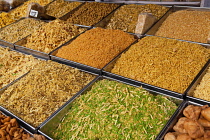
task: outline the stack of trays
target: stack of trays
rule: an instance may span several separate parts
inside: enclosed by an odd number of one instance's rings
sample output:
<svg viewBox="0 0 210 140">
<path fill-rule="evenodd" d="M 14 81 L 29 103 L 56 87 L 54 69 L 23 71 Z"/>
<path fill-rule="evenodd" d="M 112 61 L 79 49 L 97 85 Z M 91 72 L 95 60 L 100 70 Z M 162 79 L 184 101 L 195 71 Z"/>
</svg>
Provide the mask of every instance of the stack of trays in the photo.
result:
<svg viewBox="0 0 210 140">
<path fill-rule="evenodd" d="M 196 91 L 210 69 L 210 45 L 206 42 L 195 40 L 190 40 L 156 34 L 161 27 L 171 14 L 181 10 L 194 11 L 210 11 L 210 9 L 206 8 L 179 6 L 173 6 L 161 7 L 165 10 L 159 11 L 160 6 L 149 5 L 149 9 L 142 9 L 143 12 L 156 12 L 161 14 L 157 16 L 158 20 L 145 32 L 139 35 L 133 31 L 133 26 L 136 21 L 132 21 L 128 27 L 123 29 L 118 26 L 117 17 L 124 27 L 124 25 L 120 18 L 115 16 L 119 14 L 122 7 L 130 6 L 130 4 L 124 4 L 88 2 L 81 2 L 76 4 L 74 8 L 64 15 L 53 21 L 46 21 L 24 17 L 15 22 L 0 29 L 0 44 L 5 50 L 12 49 L 9 51 L 27 55 L 32 55 L 33 59 L 38 59 L 37 63 L 5 85 L 0 89 L 1 95 L 0 102 L 6 101 L 12 104 L 0 103 L 3 112 L 16 118 L 22 123 L 21 125 L 32 134 L 36 133 L 44 135 L 48 139 L 69 139 L 75 136 L 89 138 L 100 139 L 107 136 L 100 134 L 103 133 L 114 137 L 117 139 L 121 139 L 120 135 L 123 133 L 122 139 L 128 138 L 133 139 L 154 139 L 163 140 L 166 133 L 174 131 L 173 127 L 177 121 L 182 115 L 184 108 L 188 105 L 210 105 L 210 100 L 201 98 L 194 94 L 202 91 Z M 27 94 L 32 99 L 30 105 L 35 114 L 40 111 L 47 112 L 44 108 L 34 108 L 35 104 L 40 104 L 34 97 L 36 96 L 42 98 L 44 104 L 46 97 L 56 101 L 53 97 L 60 96 L 59 91 L 63 94 L 69 93 L 69 95 L 64 99 L 60 100 L 60 104 L 53 109 L 53 106 L 47 108 L 52 109 L 50 113 L 46 113 L 44 119 L 37 121 L 31 121 L 27 113 L 27 107 L 21 111 L 13 107 L 12 100 L 17 100 L 13 103 L 24 101 L 29 102 L 24 99 L 20 99 L 19 94 L 28 99 Z M 163 111 L 166 116 L 162 118 L 154 115 L 148 114 L 144 112 L 142 116 L 138 116 L 139 110 L 150 109 L 150 104 L 154 108 L 159 108 L 156 114 Z M 82 84 L 82 86 L 74 85 L 68 85 L 71 78 L 70 73 L 78 70 L 83 74 L 75 74 L 74 82 Z M 87 124 L 71 118 L 69 114 L 77 118 L 77 115 L 75 111 L 82 114 Z M 131 125 L 117 118 L 123 118 L 125 115 L 137 125 Z M 22 28 L 18 26 L 12 30 L 14 25 L 28 20 Z M 128 129 L 128 131 L 124 131 L 120 134 L 111 132 L 111 130 L 122 131 L 118 125 L 122 126 L 123 130 Z M 106 113 L 107 110 L 114 114 L 112 121 Z M 140 11 L 131 13 L 130 17 L 137 17 Z M 149 104 L 139 104 L 139 102 L 144 102 L 144 93 Z M 151 119 L 162 119 L 160 124 L 157 122 L 151 122 Z M 83 81 L 76 76 L 85 78 L 87 74 L 91 77 Z M 94 112 L 95 116 L 90 114 L 85 114 L 88 109 Z M 60 80 L 64 84 L 57 84 L 55 79 Z M 73 94 L 69 91 L 74 88 L 78 88 Z M 74 123 L 69 123 L 65 118 L 72 119 Z M 12 34 L 16 40 L 8 40 Z M 122 110 L 115 110 L 112 106 L 122 108 Z M 101 127 L 101 132 L 97 130 L 94 126 Z M 77 124 L 85 128 L 92 128 L 89 130 L 80 128 Z M 135 130 L 131 135 L 127 135 L 132 129 Z M 140 122 L 148 122 L 147 127 Z M 67 133 L 64 129 L 70 129 L 73 130 Z M 106 93 L 108 99 L 105 100 L 106 96 L 99 93 Z M 101 117 L 101 124 L 99 123 L 97 117 Z M 28 78 L 31 78 L 35 84 L 31 83 Z M 88 120 L 88 116 L 93 118 L 93 121 Z M 106 121 L 114 126 L 107 126 Z M 15 75 L 19 70 L 14 71 L 11 70 Z M 103 104 L 107 104 L 107 108 L 103 108 Z M 26 32 L 20 33 L 19 28 Z M 63 122 L 66 122 L 67 127 L 63 126 Z M 138 4 L 141 8 L 146 5 Z M 41 80 L 44 85 L 39 85 Z M 100 102 L 94 106 L 94 102 Z M 62 132 L 68 134 L 62 136 Z M 117 85 L 114 88 L 111 84 Z M 130 7 L 138 6 L 134 4 Z M 29 30 L 32 28 L 37 28 L 34 30 Z M 6 37 L 2 37 L 4 32 Z M 4 63 L 0 67 L 8 64 Z M 104 97 L 104 101 L 99 99 Z M 132 105 L 132 109 L 127 105 Z M 166 109 L 168 104 L 170 109 Z M 154 128 L 154 132 L 149 131 Z M 102 87 L 97 88 L 98 84 Z M 13 96 L 8 97 L 9 93 Z M 130 101 L 126 98 L 131 97 Z M 8 69 L 8 73 L 2 75 L 10 74 Z M 49 3 L 46 7 L 50 7 Z M 105 10 L 108 6 L 109 10 Z M 93 12 L 99 10 L 101 12 Z M 107 93 L 113 91 L 112 94 Z M 47 92 L 50 92 L 50 97 Z M 123 125 L 128 125 L 128 128 Z M 124 98 L 124 91 L 126 94 Z M 92 94 L 95 96 L 88 96 Z"/>
</svg>

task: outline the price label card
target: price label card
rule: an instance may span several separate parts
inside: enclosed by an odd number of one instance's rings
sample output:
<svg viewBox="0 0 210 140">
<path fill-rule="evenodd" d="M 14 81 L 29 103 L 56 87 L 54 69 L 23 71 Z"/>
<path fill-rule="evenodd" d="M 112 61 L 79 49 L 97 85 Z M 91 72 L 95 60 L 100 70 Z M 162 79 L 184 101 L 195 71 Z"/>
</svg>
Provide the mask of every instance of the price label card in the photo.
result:
<svg viewBox="0 0 210 140">
<path fill-rule="evenodd" d="M 32 10 L 31 8 L 30 13 L 29 15 L 33 17 L 37 17 L 38 15 L 38 11 L 34 10 Z"/>
</svg>

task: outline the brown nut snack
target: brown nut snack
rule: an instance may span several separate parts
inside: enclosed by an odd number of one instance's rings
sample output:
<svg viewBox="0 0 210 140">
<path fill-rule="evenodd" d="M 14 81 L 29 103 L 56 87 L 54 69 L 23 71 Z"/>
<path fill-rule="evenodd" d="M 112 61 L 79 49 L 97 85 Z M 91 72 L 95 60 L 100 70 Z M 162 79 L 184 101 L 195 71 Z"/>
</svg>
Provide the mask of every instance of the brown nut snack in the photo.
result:
<svg viewBox="0 0 210 140">
<path fill-rule="evenodd" d="M 204 118 L 209 121 L 210 121 L 210 108 L 207 108 L 203 110 L 202 109 L 201 113 Z"/>
<path fill-rule="evenodd" d="M 186 120 L 189 120 L 185 117 L 182 117 L 182 119 L 181 117 L 173 128 L 176 132 L 183 133 L 187 133 L 186 129 L 184 128 L 184 124 Z"/>
<path fill-rule="evenodd" d="M 24 129 L 20 127 L 16 119 L 14 118 L 9 117 L 11 116 L 6 116 L 0 112 L 0 140 L 45 140 L 47 139 L 43 136 L 38 134 L 33 134 L 33 137 L 28 133 L 24 131 Z"/>
<path fill-rule="evenodd" d="M 190 119 L 197 120 L 199 118 L 201 111 L 201 107 L 197 106 L 190 105 L 188 106 L 184 109 L 183 113 L 186 117 Z"/>
<path fill-rule="evenodd" d="M 169 132 L 164 136 L 164 140 L 174 140 L 172 139 L 179 140 L 210 140 L 210 121 L 208 120 L 210 115 L 209 110 L 210 112 L 210 107 L 207 105 L 202 106 L 188 105 L 183 111 L 183 117 L 179 118 L 177 123 L 173 126 L 173 130 L 176 132 Z"/>
<path fill-rule="evenodd" d="M 21 139 L 26 139 L 30 137 L 30 134 L 25 132 L 22 127 L 21 129 L 16 119 L 14 118 L 9 117 L 11 116 L 7 116 L 3 115 L 0 111 L 0 139 L 3 140 Z"/>
<path fill-rule="evenodd" d="M 180 134 L 178 135 L 176 140 L 192 140 L 192 138 L 187 134 Z"/>
</svg>

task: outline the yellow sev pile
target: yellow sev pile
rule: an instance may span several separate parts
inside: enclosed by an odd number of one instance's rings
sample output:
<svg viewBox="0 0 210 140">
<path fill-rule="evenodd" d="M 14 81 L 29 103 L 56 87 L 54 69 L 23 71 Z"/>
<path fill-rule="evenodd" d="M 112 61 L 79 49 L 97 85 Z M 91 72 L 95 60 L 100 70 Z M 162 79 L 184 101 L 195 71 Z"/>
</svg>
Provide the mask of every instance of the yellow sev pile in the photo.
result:
<svg viewBox="0 0 210 140">
<path fill-rule="evenodd" d="M 119 58 L 111 72 L 126 77 L 160 87 L 171 90 L 176 92 L 183 93 L 201 69 L 210 58 L 210 50 L 205 48 L 200 45 L 187 42 L 184 42 L 176 40 L 157 37 L 145 37 L 135 44 L 131 46 L 127 52 L 126 52 Z"/>
</svg>

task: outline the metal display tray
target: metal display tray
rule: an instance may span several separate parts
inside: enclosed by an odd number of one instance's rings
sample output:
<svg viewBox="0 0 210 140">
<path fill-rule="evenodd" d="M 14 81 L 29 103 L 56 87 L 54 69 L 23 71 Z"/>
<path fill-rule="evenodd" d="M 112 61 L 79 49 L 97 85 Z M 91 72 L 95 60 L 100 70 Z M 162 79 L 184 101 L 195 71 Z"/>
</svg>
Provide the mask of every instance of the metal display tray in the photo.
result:
<svg viewBox="0 0 210 140">
<path fill-rule="evenodd" d="M 73 7 L 73 11 L 75 9 L 78 7 L 80 7 L 80 5 L 81 5 L 85 2 L 79 1 L 67 1 L 67 2 L 71 3 L 76 2 L 80 2 L 82 4 L 80 4 L 74 8 Z M 50 5 L 51 4 L 52 4 L 58 0 L 54 0 L 48 4 L 45 6 L 44 6 L 46 10 Z M 63 15 L 63 16 L 59 17 L 59 19 L 69 13 L 71 11 L 72 11 L 71 9 L 70 11 Z M 65 1 L 66 1 L 66 0 L 65 0 Z"/>
<path fill-rule="evenodd" d="M 89 84 L 82 92 L 80 92 L 73 97 L 71 101 L 70 99 L 59 111 L 55 113 L 53 117 L 52 117 L 46 121 L 40 126 L 40 130 L 46 134 L 50 136 L 51 133 L 52 135 L 52 131 L 56 129 L 61 121 L 62 121 L 64 117 L 69 111 L 72 105 L 72 102 L 84 94 L 91 89 L 95 82 L 100 81 L 98 80 L 108 79 L 106 80 L 117 81 L 114 79 L 112 79 L 108 77 L 104 76 L 98 76 L 94 81 Z M 166 97 L 177 105 L 180 105 L 183 101 L 183 99 L 179 98 L 171 97 L 167 95 L 163 95 L 165 97 Z M 160 95 L 162 94 L 152 93 L 155 97 L 156 95 Z M 140 86 L 130 85 L 132 84 L 127 84 L 135 87 L 139 87 Z M 119 81 L 117 82 L 121 82 L 121 83 L 123 82 Z"/>
<path fill-rule="evenodd" d="M 27 37 L 28 39 L 31 35 L 31 34 L 22 39 L 16 42 L 15 41 L 14 48 L 14 49 L 19 51 L 20 52 L 24 53 L 25 54 L 34 55 L 32 56 L 48 60 L 51 59 L 50 56 L 50 55 L 55 49 L 48 53 L 43 52 L 29 48 L 28 48 L 24 46 L 27 42 Z M 87 27 L 83 27 L 79 26 L 82 28 L 86 28 Z M 82 34 L 81 32 L 80 34 Z M 88 28 L 87 29 L 88 31 Z"/>
<path fill-rule="evenodd" d="M 38 126 L 36 127 L 32 126 L 29 124 L 23 121 L 22 122 L 29 128 L 26 128 L 33 132 L 37 132 L 44 123 L 54 116 L 55 113 L 56 115 L 57 111 L 58 113 L 60 109 L 64 107 L 62 106 L 66 106 L 66 104 L 75 98 L 74 96 L 81 93 L 82 91 L 83 93 L 83 90 L 87 88 L 90 84 L 91 83 L 96 80 L 99 75 L 97 75 L 97 74 L 82 70 L 77 68 L 79 70 L 83 72 L 89 73 L 90 74 L 96 77 L 94 78 L 93 79 L 93 80 L 86 84 L 88 85 L 85 86 L 81 89 L 73 96 L 65 103 L 54 112 L 52 112 L 52 114 L 44 121 Z M 28 72 L 17 79 L 2 89 L 0 90 L 0 94 L 1 94 L 8 88 L 12 85 L 19 81 L 20 80 L 28 74 L 30 73 L 30 71 Z M 5 109 L 5 111 L 9 112 L 9 110 Z M 44 59 L 43 61 L 45 61 Z"/>
<path fill-rule="evenodd" d="M 0 89 L 0 94 L 10 86 L 12 85 L 23 77 L 27 74 L 29 73 L 29 71 L 27 72 L 13 81 L 10 83 L 9 83 L 5 86 Z M 20 52 L 16 50 L 12 49 L 11 50 L 19 53 L 23 53 L 24 54 L 23 52 Z M 1 46 L 0 47 L 4 47 L 3 48 L 5 47 Z M 28 55 L 27 53 L 26 55 Z M 38 59 L 39 59 L 39 58 L 38 57 Z"/>
<path fill-rule="evenodd" d="M 202 99 L 194 97 L 193 96 L 193 92 L 194 92 L 196 88 L 199 84 L 201 81 L 203 77 L 206 73 L 207 71 L 210 67 L 210 58 L 209 60 L 199 73 L 196 77 L 191 84 L 188 89 L 187 88 L 185 95 L 186 93 L 186 98 L 190 101 L 194 102 L 201 103 L 205 102 L 206 104 L 210 104 L 210 101 L 209 101 Z"/>
<path fill-rule="evenodd" d="M 175 6 L 171 7 L 169 11 L 157 22 L 150 28 L 148 30 L 145 34 L 148 35 L 155 35 L 158 30 L 161 26 L 164 21 L 166 20 L 169 15 L 177 11 L 182 10 L 190 10 L 205 11 L 209 11 L 210 13 L 210 8 L 198 7 L 183 6 L 179 6 L 173 5 Z M 201 43 L 199 42 L 194 42 L 197 43 Z M 194 41 L 190 41 L 188 42 L 192 42 Z M 180 38 L 179 40 L 181 40 Z M 188 41 L 187 39 L 186 41 Z M 202 44 L 204 44 L 203 42 Z"/>
<path fill-rule="evenodd" d="M 0 39 L 0 46 L 2 46 L 2 47 L 9 47 L 9 48 L 14 49 L 14 44 L 13 43 L 9 43 L 9 42 Z M 0 11 L 0 13 L 8 13 L 8 12 Z M 2 28 L 4 28 L 4 27 L 0 28 L 0 30 L 2 30 Z M 8 26 L 7 24 L 5 27 Z M 10 24 L 9 24 L 10 25 Z"/>
<path fill-rule="evenodd" d="M 67 42 L 60 46 L 50 53 L 50 59 L 54 61 L 68 65 L 74 67 L 81 69 L 85 71 L 91 72 L 97 74 L 101 75 L 102 73 L 102 69 L 97 68 L 90 66 L 77 62 L 69 60 L 55 56 L 59 49 L 69 44 L 73 41 L 78 37 L 80 36 L 78 35 Z M 89 29 L 82 33 L 86 33 L 85 32 L 94 28 L 96 27 L 90 27 Z M 132 35 L 136 38 L 138 38 L 138 36 L 131 34 Z"/>
<path fill-rule="evenodd" d="M 2 39 L 0 39 L 0 45 L 4 47 L 8 47 L 14 49 L 15 49 L 15 42 L 13 43 L 6 41 Z M 18 20 L 2 28 L 0 28 L 0 32 L 6 28 L 9 28 L 11 25 L 16 24 L 22 20 L 26 19 L 27 18 L 29 17 L 24 17 L 22 18 L 21 18 Z M 50 21 L 39 20 L 44 22 L 48 22 Z M 29 34 L 23 37 L 23 38 L 27 37 Z M 32 19 L 38 20 L 40 19 L 36 19 L 34 18 Z"/>
<path fill-rule="evenodd" d="M 18 41 L 14 44 L 15 48 L 15 50 L 19 50 L 18 51 L 23 53 L 25 54 L 32 55 L 32 56 L 44 59 L 49 60 L 50 58 L 48 53 L 46 53 L 36 50 L 25 47 L 24 46 L 27 42 L 27 38 L 31 36 L 32 35 L 28 35 L 28 36 Z"/>
<path fill-rule="evenodd" d="M 98 27 L 105 28 L 108 24 L 111 19 L 114 15 L 116 11 L 120 9 L 120 7 L 126 5 L 130 5 L 128 4 L 122 4 L 122 5 L 113 11 L 108 15 L 107 14 L 106 18 L 103 19 L 94 25 L 94 27 Z M 143 35 L 149 30 L 147 30 L 141 34 L 139 34 L 128 32 L 129 33 L 139 35 Z M 169 11 L 172 6 L 164 6 L 169 8 L 168 10 L 162 17 Z M 151 26 L 150 28 L 156 24 L 161 18 L 158 20 L 152 25 Z M 146 4 L 138 3 L 140 4 L 135 4 L 138 5 L 144 5 Z M 161 5 L 163 6 L 165 5 Z"/>
<path fill-rule="evenodd" d="M 129 84 L 138 86 L 142 86 L 145 89 L 151 92 L 155 92 L 156 93 L 170 95 L 168 96 L 180 98 L 184 99 L 186 95 L 187 94 L 185 94 L 188 89 L 188 87 L 183 94 L 169 90 L 159 87 L 152 85 L 139 81 L 129 78 L 119 75 L 112 73 L 111 72 L 116 62 L 120 57 L 122 54 L 129 50 L 130 46 L 126 49 L 126 50 L 122 52 L 109 63 L 103 68 L 102 69 L 102 75 L 106 76 L 119 81 Z M 210 49 L 210 45 L 202 44 L 203 47 Z M 144 35 L 146 36 L 141 36 L 140 39 L 147 36 L 154 36 L 152 35 Z M 190 41 L 183 41 L 185 42 L 189 42 Z M 182 41 L 184 40 L 180 40 L 178 41 Z M 190 42 L 192 43 L 194 43 L 195 42 Z M 160 38 L 162 38 L 161 36 Z M 169 37 L 168 39 L 170 39 Z M 198 44 L 197 42 L 196 44 Z M 195 78 L 196 80 L 196 77 Z"/>
<path fill-rule="evenodd" d="M 94 1 L 86 1 L 84 2 L 74 9 L 68 13 L 58 19 L 62 20 L 67 21 L 69 17 L 82 7 L 85 3 L 96 2 Z M 93 27 L 98 23 L 109 16 L 110 14 L 122 5 L 123 4 L 120 4 L 114 3 L 118 5 L 118 7 L 113 10 L 113 11 L 109 13 L 100 20 L 95 22 L 93 25 L 83 25 L 75 23 L 71 23 L 78 26 L 80 26 L 89 28 Z M 105 2 L 99 2 L 101 3 L 105 3 L 109 4 L 111 3 Z M 82 1 L 77 1 L 80 2 Z"/>
<path fill-rule="evenodd" d="M 29 133 L 32 137 L 33 134 L 37 134 L 45 136 L 46 139 L 49 140 L 54 140 L 47 135 L 41 131 L 40 130 L 36 131 L 38 130 L 35 131 L 31 126 L 21 119 L 6 109 L 4 107 L 0 106 L 0 111 L 1 111 L 3 115 L 8 116 L 12 117 L 10 118 L 15 118 L 17 121 L 21 129 L 22 128 L 23 128 L 25 132 Z"/>
<path fill-rule="evenodd" d="M 208 102 L 208 104 L 204 102 L 199 102 L 199 103 L 186 100 L 182 102 L 174 114 L 170 119 L 162 130 L 156 138 L 156 140 L 164 140 L 164 136 L 169 132 L 174 132 L 173 127 L 178 121 L 178 119 L 184 116 L 183 114 L 183 110 L 189 105 L 201 106 L 206 105 L 210 105 Z"/>
</svg>

